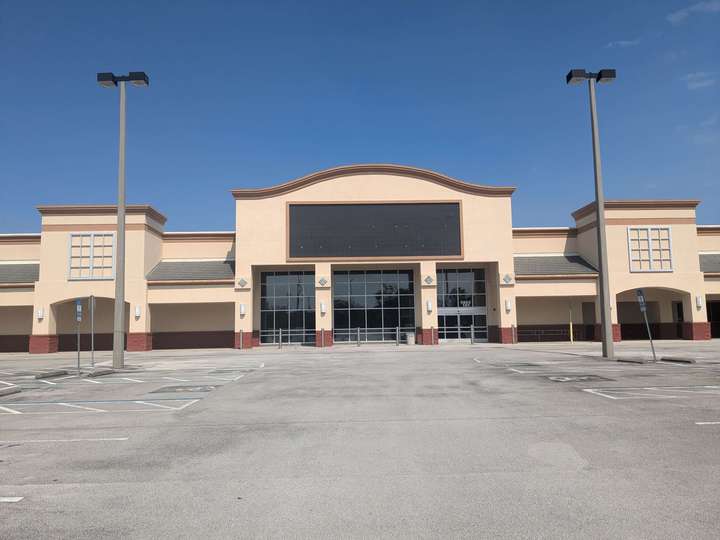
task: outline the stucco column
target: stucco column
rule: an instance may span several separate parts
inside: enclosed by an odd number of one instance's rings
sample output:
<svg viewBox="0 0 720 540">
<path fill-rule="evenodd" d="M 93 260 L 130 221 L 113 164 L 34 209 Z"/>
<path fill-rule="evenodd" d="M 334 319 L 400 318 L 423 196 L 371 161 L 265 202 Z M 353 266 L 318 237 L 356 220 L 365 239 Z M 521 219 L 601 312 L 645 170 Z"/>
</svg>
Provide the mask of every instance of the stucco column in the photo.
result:
<svg viewBox="0 0 720 540">
<path fill-rule="evenodd" d="M 315 343 L 317 347 L 327 347 L 333 345 L 333 323 L 332 300 L 332 269 L 330 263 L 316 263 L 315 268 L 315 323 L 316 339 Z"/>
<path fill-rule="evenodd" d="M 255 323 L 259 321 L 260 284 L 259 273 L 254 271 L 250 266 L 241 266 L 236 266 L 235 285 L 234 320 L 234 330 L 235 334 L 234 343 L 236 349 L 249 349 L 259 344 L 259 330 L 254 329 Z M 257 311 L 258 317 L 254 316 Z"/>
<path fill-rule="evenodd" d="M 611 289 L 610 294 L 610 308 L 613 338 L 613 342 L 621 342 L 621 332 L 620 325 L 618 321 L 617 300 L 617 293 Z M 602 328 L 600 311 L 601 307 L 599 295 L 595 297 L 595 320 L 597 321 L 595 325 L 594 341 L 601 341 L 602 335 Z"/>
<path fill-rule="evenodd" d="M 415 270 L 416 304 L 416 326 L 419 322 L 419 326 L 416 329 L 416 343 L 426 345 L 433 345 L 438 343 L 437 287 L 436 264 L 434 261 L 422 261 Z"/>
<path fill-rule="evenodd" d="M 151 315 L 150 307 L 145 298 L 143 301 L 136 299 L 128 299 L 130 313 L 129 320 L 129 326 L 127 332 L 127 342 L 126 349 L 129 351 L 147 351 L 152 350 Z"/>
<path fill-rule="evenodd" d="M 687 295 L 683 295 L 683 314 L 685 320 L 683 324 L 683 339 L 696 340 L 707 340 L 711 339 L 711 329 L 707 314 L 707 299 L 703 289 L 698 287 L 694 291 Z"/>
<path fill-rule="evenodd" d="M 50 304 L 43 301 L 42 295 L 36 292 L 35 304 L 33 308 L 33 313 L 32 332 L 29 341 L 29 353 L 34 354 L 49 353 L 58 351 L 58 341 L 55 308 Z M 38 317 L 39 313 L 42 314 L 42 318 Z"/>
<path fill-rule="evenodd" d="M 515 283 L 514 273 L 510 266 L 513 262 L 507 263 L 499 262 L 490 264 L 486 268 L 486 289 L 487 299 L 488 341 L 502 343 L 514 343 L 517 338 L 517 313 L 514 287 Z"/>
</svg>

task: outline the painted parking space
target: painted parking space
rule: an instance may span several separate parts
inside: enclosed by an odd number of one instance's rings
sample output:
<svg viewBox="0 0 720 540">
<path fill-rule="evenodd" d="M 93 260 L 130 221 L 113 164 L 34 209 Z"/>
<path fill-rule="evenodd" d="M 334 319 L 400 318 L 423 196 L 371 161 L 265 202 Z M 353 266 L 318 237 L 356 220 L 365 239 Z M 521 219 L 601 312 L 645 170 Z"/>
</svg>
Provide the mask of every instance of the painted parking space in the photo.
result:
<svg viewBox="0 0 720 540">
<path fill-rule="evenodd" d="M 139 400 L 101 400 L 61 401 L 7 402 L 0 405 L 0 415 L 53 414 L 101 413 L 129 413 L 152 412 L 176 412 L 187 408 L 198 402 L 201 398 L 155 398 Z"/>
<path fill-rule="evenodd" d="M 697 385 L 693 386 L 664 386 L 597 388 L 583 388 L 581 391 L 597 396 L 612 400 L 666 399 L 685 399 L 690 398 L 713 397 L 720 398 L 720 386 L 714 385 Z"/>
</svg>

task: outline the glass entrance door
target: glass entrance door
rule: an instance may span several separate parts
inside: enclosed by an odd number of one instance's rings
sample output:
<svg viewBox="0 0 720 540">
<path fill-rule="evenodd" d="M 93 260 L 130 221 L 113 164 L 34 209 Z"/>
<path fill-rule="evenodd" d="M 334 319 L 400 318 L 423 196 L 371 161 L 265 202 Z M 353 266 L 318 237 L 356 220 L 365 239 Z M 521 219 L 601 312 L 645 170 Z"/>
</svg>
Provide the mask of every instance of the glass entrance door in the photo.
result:
<svg viewBox="0 0 720 540">
<path fill-rule="evenodd" d="M 438 333 L 441 341 L 453 340 L 484 341 L 488 340 L 485 277 L 484 269 L 438 269 L 437 276 Z"/>
</svg>

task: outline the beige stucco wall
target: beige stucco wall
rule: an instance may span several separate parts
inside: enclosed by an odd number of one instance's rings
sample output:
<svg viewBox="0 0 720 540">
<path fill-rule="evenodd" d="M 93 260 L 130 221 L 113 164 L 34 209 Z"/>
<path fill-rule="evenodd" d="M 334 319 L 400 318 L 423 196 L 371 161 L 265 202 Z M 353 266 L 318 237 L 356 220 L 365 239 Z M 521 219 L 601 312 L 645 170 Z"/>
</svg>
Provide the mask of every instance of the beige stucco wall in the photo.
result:
<svg viewBox="0 0 720 540">
<path fill-rule="evenodd" d="M 215 259 L 226 260 L 235 258 L 234 247 L 234 242 L 230 240 L 183 240 L 173 239 L 172 235 L 166 235 L 162 244 L 162 259 Z"/>
<path fill-rule="evenodd" d="M 196 303 L 194 304 L 152 304 L 151 309 L 152 322 L 151 327 L 152 332 L 230 331 L 234 330 L 234 303 Z"/>
<path fill-rule="evenodd" d="M 698 255 L 699 247 L 695 218 L 695 210 L 691 208 L 653 208 L 624 209 L 609 209 L 605 211 L 607 223 L 606 231 L 608 251 L 609 285 L 612 298 L 624 291 L 653 287 L 671 289 L 687 292 L 685 306 L 685 316 L 688 321 L 702 322 L 707 320 L 705 306 L 698 308 L 688 300 L 704 293 L 706 289 L 704 275 L 700 272 Z M 627 233 L 628 226 L 666 226 L 670 228 L 672 250 L 673 272 L 630 272 Z M 594 227 L 578 234 L 578 250 L 582 256 L 593 264 L 597 264 L 596 230 Z M 595 213 L 577 220 L 578 227 L 595 222 Z M 612 321 L 617 323 L 617 310 L 613 302 Z"/>
<path fill-rule="evenodd" d="M 701 252 L 705 252 L 720 253 L 720 234 L 716 234 L 698 233 L 698 247 Z"/>
<path fill-rule="evenodd" d="M 39 260 L 40 256 L 40 242 L 36 240 L 20 241 L 3 238 L 0 234 L 0 261 L 25 261 L 34 262 Z"/>
<path fill-rule="evenodd" d="M 4 306 L 0 308 L 0 335 L 30 335 L 32 328 L 32 321 L 33 315 L 32 306 L 16 306 L 8 307 Z"/>
<path fill-rule="evenodd" d="M 496 262 L 495 271 L 513 276 L 511 210 L 511 200 L 509 196 L 498 197 L 469 194 L 423 179 L 391 174 L 359 174 L 333 178 L 273 197 L 236 201 L 236 232 L 237 236 L 236 277 L 250 278 L 253 265 L 287 265 L 287 229 L 286 216 L 288 202 L 328 202 L 461 201 L 464 257 L 459 263 L 468 262 L 479 263 Z M 420 287 L 420 298 L 423 308 L 419 317 L 423 328 L 437 327 L 435 280 L 435 268 L 438 261 L 410 261 L 399 259 L 395 261 L 382 260 L 382 264 L 406 265 L 410 262 L 420 265 L 421 280 L 428 275 L 433 278 L 433 285 Z M 327 264 L 347 264 L 344 259 L 317 262 L 316 280 L 322 275 L 332 279 Z M 507 313 L 503 310 L 497 312 L 500 325 L 508 327 L 515 323 L 514 309 Z M 238 330 L 248 330 L 257 325 L 250 314 L 243 319 L 237 319 Z M 329 290 L 319 287 L 316 281 L 316 301 L 329 301 Z M 501 300 L 507 297 L 514 303 L 512 285 L 503 287 L 499 295 Z M 239 291 L 238 301 L 250 303 L 251 285 L 244 291 Z M 432 300 L 433 308 L 429 314 L 425 308 L 427 299 Z M 328 319 L 315 321 L 327 328 Z M 372 262 L 372 258 L 358 262 Z"/>
<path fill-rule="evenodd" d="M 530 236 L 519 233 L 513 235 L 513 252 L 516 254 L 576 254 L 578 249 L 577 237 L 568 235 L 562 236 L 555 235 L 541 236 Z"/>
<path fill-rule="evenodd" d="M 62 308 L 55 311 L 52 306 L 70 299 L 92 296 L 108 298 L 114 297 L 114 280 L 70 281 L 68 275 L 70 234 L 74 233 L 95 232 L 116 232 L 116 216 L 111 214 L 85 215 L 78 209 L 78 214 L 42 215 L 42 234 L 40 260 L 40 279 L 35 289 L 34 302 L 35 309 L 42 308 L 47 315 L 43 320 L 34 319 L 33 334 L 43 335 L 56 333 L 58 325 L 63 328 L 65 313 Z M 136 306 L 140 306 L 141 316 L 129 318 L 128 332 L 148 332 L 148 321 L 146 283 L 145 279 L 149 256 L 156 257 L 159 247 L 158 240 L 162 231 L 162 225 L 145 214 L 128 214 L 126 218 L 125 269 L 125 299 L 134 314 Z"/>
<path fill-rule="evenodd" d="M 545 297 L 594 296 L 597 294 L 597 283 L 596 278 L 584 278 L 582 279 L 568 279 L 546 280 L 541 279 L 529 280 L 523 279 L 517 282 L 515 286 L 515 297 Z"/>
<path fill-rule="evenodd" d="M 589 296 L 585 297 L 579 296 L 577 297 L 529 297 L 517 298 L 518 325 L 568 324 L 572 318 L 573 324 L 588 324 L 589 321 L 583 321 L 582 302 L 593 302 L 595 297 Z"/>
</svg>

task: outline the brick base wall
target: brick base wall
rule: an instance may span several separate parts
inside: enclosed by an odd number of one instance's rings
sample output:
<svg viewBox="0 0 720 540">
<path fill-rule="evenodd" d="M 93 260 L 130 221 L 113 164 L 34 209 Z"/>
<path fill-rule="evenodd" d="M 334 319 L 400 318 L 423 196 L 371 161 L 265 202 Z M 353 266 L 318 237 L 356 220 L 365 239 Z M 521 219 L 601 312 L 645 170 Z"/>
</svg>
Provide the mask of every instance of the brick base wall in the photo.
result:
<svg viewBox="0 0 720 540">
<path fill-rule="evenodd" d="M 622 339 L 621 328 L 620 324 L 612 324 L 612 328 L 613 340 L 615 342 L 620 342 Z M 602 324 L 595 324 L 595 337 L 594 341 L 602 341 Z"/>
<path fill-rule="evenodd" d="M 153 337 L 152 333 L 129 333 L 127 336 L 127 351 L 148 351 L 152 350 Z"/>
<path fill-rule="evenodd" d="M 329 347 L 333 345 L 333 334 L 332 330 L 316 330 L 315 343 L 315 347 Z M 323 339 L 323 333 L 324 335 L 324 342 Z"/>
<path fill-rule="evenodd" d="M 416 328 L 416 344 L 423 345 L 438 345 L 438 330 L 436 329 Z"/>
<path fill-rule="evenodd" d="M 234 348 L 239 349 L 250 349 L 256 347 L 260 345 L 260 338 L 259 331 L 244 331 L 240 332 L 234 332 Z"/>
<path fill-rule="evenodd" d="M 35 354 L 52 353 L 58 351 L 59 340 L 57 335 L 31 335 L 29 341 L 29 354 Z"/>
<path fill-rule="evenodd" d="M 683 339 L 694 340 L 707 340 L 711 339 L 711 326 L 709 322 L 683 322 Z"/>
<path fill-rule="evenodd" d="M 494 343 L 498 343 L 511 344 L 515 342 L 516 337 L 512 327 L 508 327 L 488 326 L 488 342 Z"/>
<path fill-rule="evenodd" d="M 30 337 L 29 335 L 0 335 L 0 352 L 28 352 Z"/>
</svg>

